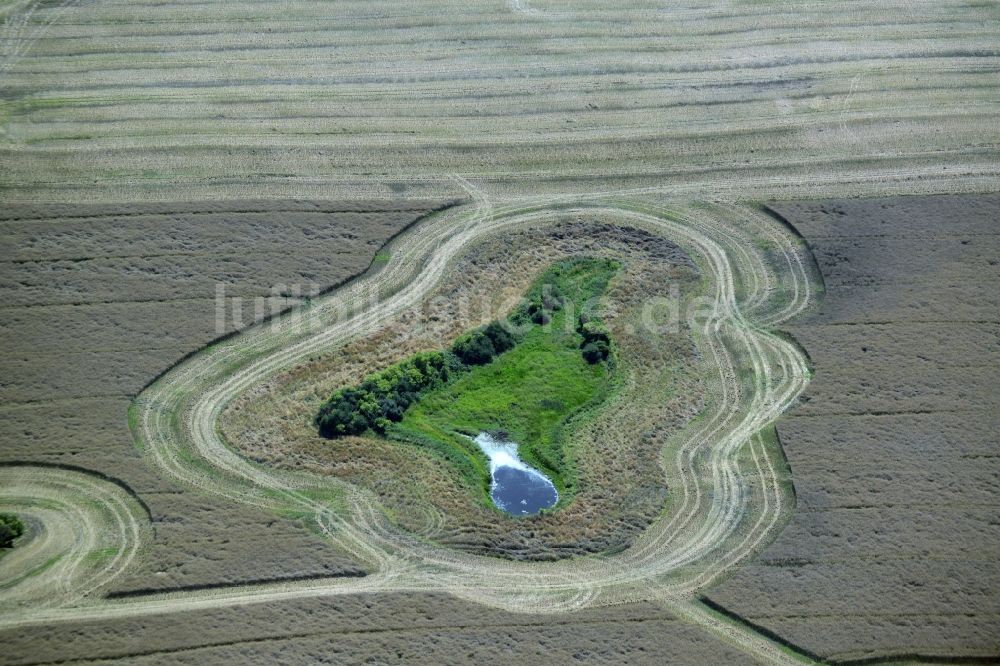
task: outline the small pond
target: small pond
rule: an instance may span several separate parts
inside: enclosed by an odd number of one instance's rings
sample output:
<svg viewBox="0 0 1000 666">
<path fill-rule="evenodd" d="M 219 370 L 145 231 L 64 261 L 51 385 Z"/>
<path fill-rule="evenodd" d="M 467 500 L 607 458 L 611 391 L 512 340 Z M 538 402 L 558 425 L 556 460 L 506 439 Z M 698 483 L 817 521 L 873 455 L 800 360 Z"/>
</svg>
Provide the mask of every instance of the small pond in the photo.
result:
<svg viewBox="0 0 1000 666">
<path fill-rule="evenodd" d="M 491 498 L 497 507 L 514 516 L 533 515 L 546 508 L 554 506 L 558 501 L 559 497 L 555 486 L 543 473 L 521 461 L 518 455 L 516 443 L 497 438 L 487 433 L 482 433 L 473 440 L 490 459 L 491 481 Z"/>
</svg>

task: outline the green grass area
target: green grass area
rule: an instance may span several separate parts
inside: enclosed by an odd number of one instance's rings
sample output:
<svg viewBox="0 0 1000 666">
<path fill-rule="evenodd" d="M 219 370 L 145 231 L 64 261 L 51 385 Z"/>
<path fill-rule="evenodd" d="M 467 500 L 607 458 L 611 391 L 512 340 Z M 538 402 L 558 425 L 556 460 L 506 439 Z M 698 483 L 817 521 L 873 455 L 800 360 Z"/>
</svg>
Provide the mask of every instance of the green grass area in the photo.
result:
<svg viewBox="0 0 1000 666">
<path fill-rule="evenodd" d="M 613 353 L 605 362 L 589 363 L 581 352 L 585 337 L 578 331 L 581 311 L 601 297 L 619 266 L 611 261 L 583 258 L 558 262 L 542 275 L 527 295 L 529 302 L 548 293 L 560 293 L 565 305 L 552 312 L 547 324 L 532 323 L 524 308 L 512 315 L 513 323 L 525 329 L 516 346 L 485 365 L 475 366 L 447 383 L 424 393 L 405 413 L 402 420 L 386 429 L 388 437 L 431 447 L 457 465 L 459 471 L 483 488 L 484 499 L 490 482 L 486 458 L 468 438 L 484 431 L 505 431 L 510 439 L 519 443 L 519 453 L 526 462 L 546 472 L 562 495 L 573 490 L 575 475 L 565 450 L 564 430 L 573 417 L 602 401 L 611 392 L 614 367 Z"/>
<path fill-rule="evenodd" d="M 118 553 L 120 549 L 113 547 L 108 547 L 106 548 L 97 549 L 86 552 L 85 558 L 88 562 L 95 563 L 100 563 L 114 558 Z"/>
</svg>

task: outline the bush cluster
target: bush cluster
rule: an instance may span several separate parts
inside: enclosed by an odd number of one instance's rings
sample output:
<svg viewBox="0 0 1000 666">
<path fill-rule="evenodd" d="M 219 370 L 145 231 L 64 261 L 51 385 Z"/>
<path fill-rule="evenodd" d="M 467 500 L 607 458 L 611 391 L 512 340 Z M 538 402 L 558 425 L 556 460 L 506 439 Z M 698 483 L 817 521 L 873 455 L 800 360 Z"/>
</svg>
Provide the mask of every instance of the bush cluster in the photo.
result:
<svg viewBox="0 0 1000 666">
<path fill-rule="evenodd" d="M 0 547 L 5 548 L 11 548 L 15 539 L 23 534 L 25 527 L 22 521 L 16 515 L 5 513 L 0 513 Z"/>
<path fill-rule="evenodd" d="M 498 322 L 494 321 L 485 327 L 465 334 L 458 338 L 453 345 L 451 351 L 464 365 L 482 365 L 490 362 L 497 356 L 514 347 L 518 343 L 513 334 Z"/>
<path fill-rule="evenodd" d="M 322 406 L 316 420 L 321 435 L 328 438 L 360 434 L 370 429 L 383 434 L 390 423 L 400 421 L 405 411 L 419 396 L 422 391 L 438 386 L 447 381 L 454 368 L 454 355 L 436 351 L 419 353 L 406 360 L 368 377 L 358 386 L 345 388 L 338 391 Z"/>
<path fill-rule="evenodd" d="M 321 435 L 328 438 L 360 434 L 368 430 L 383 434 L 392 423 L 401 421 L 406 410 L 422 393 L 448 382 L 452 375 L 474 365 L 484 365 L 517 344 L 517 339 L 500 322 L 493 322 L 488 325 L 465 334 L 456 340 L 450 351 L 423 352 L 368 377 L 358 386 L 339 390 L 322 407 L 315 420 Z"/>
<path fill-rule="evenodd" d="M 577 330 L 583 337 L 581 348 L 583 356 L 589 363 L 594 364 L 606 360 L 610 353 L 610 336 L 608 330 L 600 320 L 581 315 L 579 319 Z"/>
<path fill-rule="evenodd" d="M 548 324 L 551 320 L 553 313 L 559 310 L 564 306 L 565 298 L 558 286 L 546 284 L 542 289 L 536 291 L 530 295 L 526 303 L 518 308 L 510 318 L 517 324 L 522 324 L 529 320 L 535 324 Z"/>
</svg>

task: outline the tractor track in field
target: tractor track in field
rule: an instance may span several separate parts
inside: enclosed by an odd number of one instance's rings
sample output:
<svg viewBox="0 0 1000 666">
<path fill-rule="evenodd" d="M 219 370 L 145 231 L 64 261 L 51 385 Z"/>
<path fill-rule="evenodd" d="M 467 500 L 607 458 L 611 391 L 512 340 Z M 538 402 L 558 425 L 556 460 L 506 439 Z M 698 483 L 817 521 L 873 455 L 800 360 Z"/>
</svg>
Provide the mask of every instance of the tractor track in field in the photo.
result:
<svg viewBox="0 0 1000 666">
<path fill-rule="evenodd" d="M 648 600 L 660 601 L 683 617 L 712 628 L 697 600 L 697 593 L 764 546 L 790 510 L 789 497 L 779 484 L 779 462 L 758 435 L 801 393 L 809 377 L 805 357 L 795 345 L 766 330 L 803 310 L 813 296 L 802 243 L 768 216 L 749 206 L 703 202 L 669 203 L 634 197 L 570 197 L 536 207 L 496 206 L 465 178 L 455 177 L 475 203 L 434 214 L 389 244 L 391 260 L 384 267 L 312 302 L 306 312 L 291 313 L 210 346 L 163 375 L 137 398 L 132 413 L 137 438 L 149 463 L 166 476 L 194 488 L 273 511 L 292 511 L 313 516 L 317 529 L 369 569 L 370 575 L 358 579 L 314 580 L 110 599 L 87 593 L 100 586 L 72 590 L 54 607 L 13 608 L 0 616 L 0 626 L 155 614 L 298 598 L 380 591 L 448 591 L 460 597 L 520 612 L 561 612 L 589 606 Z M 705 362 L 713 369 L 709 410 L 665 451 L 662 463 L 671 488 L 671 508 L 621 553 L 543 563 L 506 561 L 454 551 L 414 537 L 389 524 L 368 492 L 332 478 L 321 483 L 313 477 L 263 467 L 240 457 L 221 440 L 216 423 L 229 401 L 256 383 L 313 355 L 375 331 L 429 295 L 468 245 L 484 236 L 580 215 L 663 234 L 693 256 L 705 279 L 706 308 L 688 318 Z M 764 242 L 781 261 L 769 260 L 754 241 Z M 43 484 L 52 470 L 31 468 Z M 93 547 L 87 537 L 76 546 L 81 553 Z M 115 562 L 125 568 L 134 548 Z M 723 622 L 720 632 L 741 635 Z"/>
<path fill-rule="evenodd" d="M 0 511 L 14 512 L 28 524 L 26 540 L 0 561 L 0 608 L 18 612 L 69 605 L 106 586 L 125 571 L 140 551 L 151 539 L 150 519 L 145 509 L 136 498 L 114 483 L 88 473 L 55 467 L 28 465 L 0 465 Z"/>
</svg>

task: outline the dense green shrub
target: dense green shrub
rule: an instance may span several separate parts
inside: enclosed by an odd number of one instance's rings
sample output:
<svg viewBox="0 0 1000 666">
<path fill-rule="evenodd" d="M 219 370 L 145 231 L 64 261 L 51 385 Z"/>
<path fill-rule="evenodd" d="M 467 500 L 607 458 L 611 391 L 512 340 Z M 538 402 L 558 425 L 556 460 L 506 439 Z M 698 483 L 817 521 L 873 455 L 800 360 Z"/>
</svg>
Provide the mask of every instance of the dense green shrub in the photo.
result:
<svg viewBox="0 0 1000 666">
<path fill-rule="evenodd" d="M 464 334 L 455 341 L 452 348 L 453 353 L 466 365 L 482 365 L 491 361 L 498 354 L 491 340 L 482 330 Z"/>
<path fill-rule="evenodd" d="M 451 350 L 464 365 L 483 365 L 490 362 L 498 355 L 513 348 L 517 343 L 516 337 L 499 322 L 495 321 L 485 327 L 465 334 L 458 338 L 453 345 Z"/>
<path fill-rule="evenodd" d="M 585 343 L 582 348 L 582 354 L 584 358 L 588 363 L 595 364 L 604 360 L 608 357 L 610 350 L 609 344 L 602 340 L 596 340 L 596 341 Z"/>
<path fill-rule="evenodd" d="M 484 328 L 484 333 L 492 342 L 497 354 L 507 351 L 515 347 L 518 341 L 514 335 L 503 325 L 500 322 L 494 321 Z"/>
<path fill-rule="evenodd" d="M 543 325 L 551 321 L 553 313 L 562 309 L 565 303 L 565 297 L 557 285 L 546 284 L 529 295 L 526 303 L 512 318 L 517 323 L 529 318 L 532 323 Z"/>
<path fill-rule="evenodd" d="M 531 308 L 531 321 L 536 324 L 543 325 L 550 323 L 551 319 L 552 319 L 551 312 L 541 308 Z"/>
<path fill-rule="evenodd" d="M 337 392 L 324 404 L 316 418 L 320 433 L 325 437 L 335 437 L 360 434 L 369 429 L 383 433 L 390 423 L 400 421 L 406 408 L 419 396 L 420 392 L 446 382 L 455 365 L 452 355 L 444 352 L 422 352 L 369 377 L 356 387 L 348 387 Z"/>
<path fill-rule="evenodd" d="M 584 337 L 581 347 L 583 356 L 589 363 L 594 364 L 606 360 L 611 352 L 610 333 L 600 320 L 592 316 L 580 315 L 577 331 Z"/>
<path fill-rule="evenodd" d="M 7 513 L 0 513 L 0 547 L 5 548 L 11 548 L 15 539 L 23 534 L 25 527 L 23 523 L 17 516 Z"/>
<path fill-rule="evenodd" d="M 558 311 L 562 308 L 565 302 L 565 297 L 557 285 L 547 285 L 544 286 L 539 295 L 542 308 L 550 312 Z"/>
</svg>

